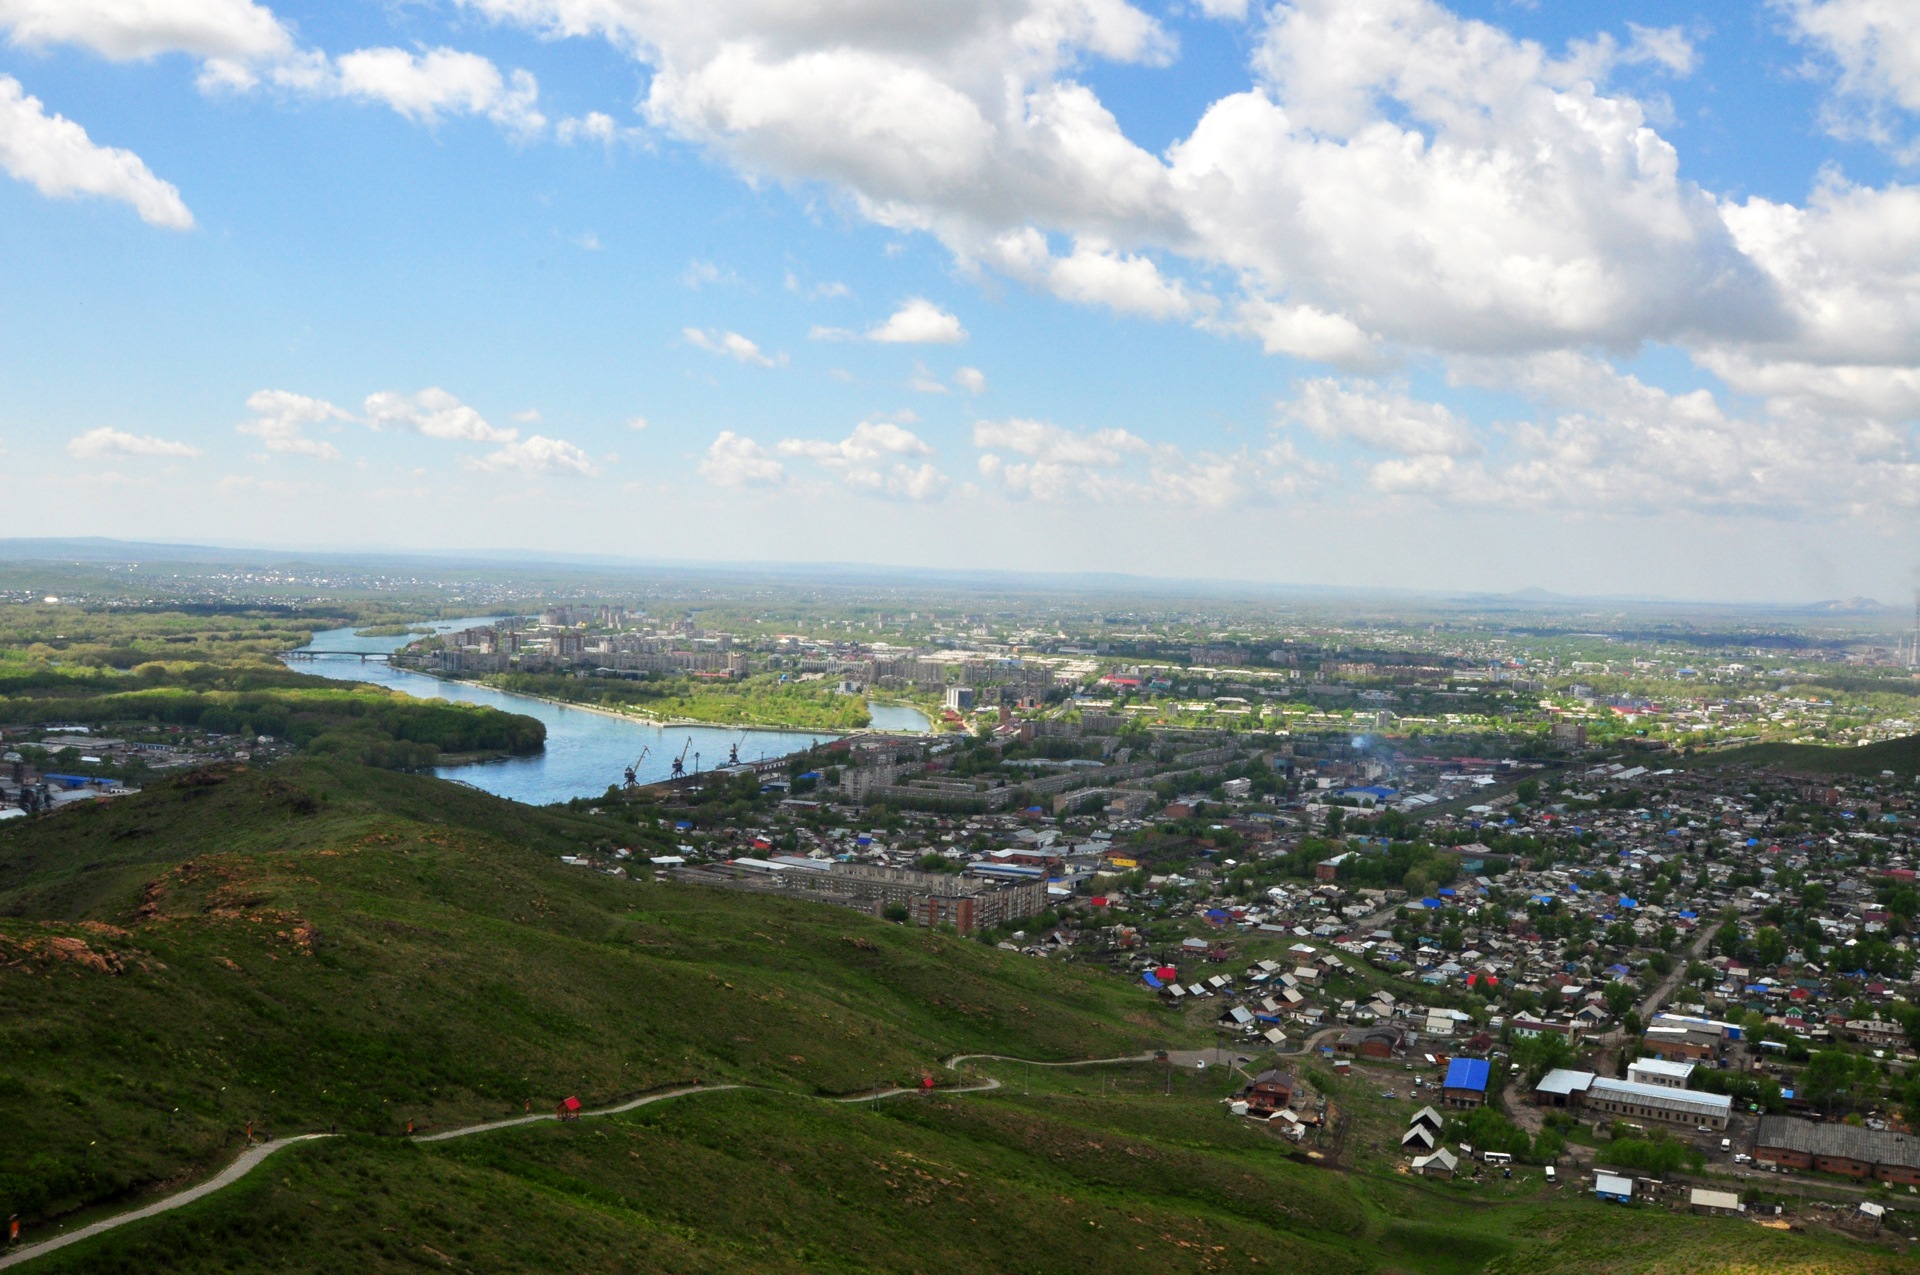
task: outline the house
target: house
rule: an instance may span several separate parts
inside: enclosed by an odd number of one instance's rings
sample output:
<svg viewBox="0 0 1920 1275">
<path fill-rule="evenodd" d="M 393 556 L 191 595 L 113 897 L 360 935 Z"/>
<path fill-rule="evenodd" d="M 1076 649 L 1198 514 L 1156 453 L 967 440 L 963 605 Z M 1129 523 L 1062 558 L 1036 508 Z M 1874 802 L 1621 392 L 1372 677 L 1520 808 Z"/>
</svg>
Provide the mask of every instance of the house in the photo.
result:
<svg viewBox="0 0 1920 1275">
<path fill-rule="evenodd" d="M 1413 1124 L 1425 1124 L 1437 1133 L 1444 1127 L 1444 1118 L 1430 1106 L 1425 1106 L 1413 1114 L 1410 1119 Z"/>
<path fill-rule="evenodd" d="M 1438 1143 L 1435 1132 L 1423 1124 L 1415 1124 L 1406 1131 L 1401 1140 L 1402 1149 L 1411 1148 L 1417 1152 L 1432 1151 Z"/>
<path fill-rule="evenodd" d="M 1476 1107 L 1485 1104 L 1490 1074 L 1490 1066 L 1488 1060 L 1471 1058 L 1455 1058 L 1449 1064 L 1442 1088 L 1443 1101 L 1446 1105 L 1460 1107 Z"/>
<path fill-rule="evenodd" d="M 1348 1055 L 1378 1059 L 1390 1059 L 1401 1046 L 1401 1034 L 1397 1029 L 1387 1026 L 1377 1026 L 1370 1028 L 1355 1028 L 1344 1033 L 1337 1041 L 1335 1047 L 1337 1052 Z"/>
<path fill-rule="evenodd" d="M 1242 1095 L 1247 1101 L 1251 1110 L 1259 1114 L 1268 1115 L 1291 1106 L 1293 1096 L 1298 1086 L 1295 1078 L 1289 1073 L 1275 1069 L 1268 1069 L 1255 1076 L 1250 1084 L 1242 1090 Z"/>
<path fill-rule="evenodd" d="M 1414 1159 L 1411 1167 L 1413 1172 L 1429 1177 L 1451 1177 L 1457 1168 L 1458 1158 L 1443 1147 L 1435 1150 L 1428 1154 Z"/>
</svg>

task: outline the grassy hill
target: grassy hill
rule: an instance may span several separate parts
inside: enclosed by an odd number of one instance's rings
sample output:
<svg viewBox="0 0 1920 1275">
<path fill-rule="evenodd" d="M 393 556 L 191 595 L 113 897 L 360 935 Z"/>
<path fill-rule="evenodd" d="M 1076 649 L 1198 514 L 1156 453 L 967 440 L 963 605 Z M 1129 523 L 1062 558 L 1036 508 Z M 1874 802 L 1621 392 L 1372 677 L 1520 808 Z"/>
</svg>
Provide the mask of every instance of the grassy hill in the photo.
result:
<svg viewBox="0 0 1920 1275">
<path fill-rule="evenodd" d="M 1404 1177 L 1381 1165 L 1349 1173 L 1309 1162 L 1244 1122 L 1224 1120 L 1209 1094 L 1187 1092 L 1186 1078 L 1164 1097 L 1153 1069 L 1039 1074 L 1033 1082 L 1003 1066 L 1008 1087 L 989 1097 L 906 1099 L 870 1109 L 747 1089 L 683 1099 L 607 1120 L 534 1127 L 430 1146 L 362 1137 L 299 1148 L 224 1195 L 55 1254 L 29 1270 L 94 1275 L 249 1270 L 345 1275 L 422 1270 L 620 1272 L 934 1271 L 986 1275 L 1015 1271 L 1380 1272 L 1623 1275 L 1895 1275 L 1904 1259 L 1845 1240 L 1760 1230 L 1749 1222 L 1603 1205 L 1573 1186 L 1552 1189 L 1527 1172 L 1497 1201 L 1476 1187 Z"/>
<path fill-rule="evenodd" d="M 1791 773 L 1877 776 L 1884 770 L 1891 770 L 1904 777 L 1920 773 L 1920 734 L 1854 747 L 1837 748 L 1812 745 L 1769 743 L 1719 751 L 1692 759 L 1691 766 L 1750 766 Z"/>
<path fill-rule="evenodd" d="M 882 1078 L 907 1083 L 959 1051 L 1065 1057 L 1130 1052 L 1174 1030 L 1121 982 L 808 903 L 624 880 L 559 863 L 561 853 L 612 842 L 620 830 L 587 816 L 534 810 L 430 778 L 317 760 L 191 774 L 136 797 L 0 828 L 0 1128 L 31 1155 L 0 1157 L 0 1209 L 32 1220 L 132 1194 L 231 1157 L 249 1120 L 278 1134 L 325 1129 L 379 1134 L 493 1118 L 575 1093 L 590 1104 L 692 1078 L 739 1079 L 807 1092 L 848 1093 Z"/>
</svg>

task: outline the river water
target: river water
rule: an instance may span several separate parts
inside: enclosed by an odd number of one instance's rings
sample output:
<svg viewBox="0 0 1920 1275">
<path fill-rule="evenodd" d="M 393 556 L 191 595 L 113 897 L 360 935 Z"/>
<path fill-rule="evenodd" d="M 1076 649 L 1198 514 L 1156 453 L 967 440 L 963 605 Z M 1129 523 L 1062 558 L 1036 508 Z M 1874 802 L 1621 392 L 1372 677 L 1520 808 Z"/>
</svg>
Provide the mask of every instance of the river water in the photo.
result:
<svg viewBox="0 0 1920 1275">
<path fill-rule="evenodd" d="M 709 769 L 726 762 L 731 747 L 737 745 L 742 762 L 783 756 L 835 737 L 831 733 L 701 726 L 662 726 L 390 667 L 383 662 L 324 657 L 291 663 L 298 671 L 336 680 L 364 682 L 389 687 L 413 696 L 485 705 L 537 718 L 547 727 L 545 752 L 536 756 L 439 768 L 435 773 L 517 801 L 538 805 L 603 794 L 609 785 L 623 782 L 625 768 L 647 751 L 637 771 L 642 783 L 668 778 L 673 759 L 684 751 L 686 767 Z M 361 653 L 390 653 L 408 644 L 410 637 L 361 638 L 350 629 L 317 632 L 307 650 Z M 891 731 L 924 731 L 930 726 L 925 716 L 911 707 L 872 705 L 873 727 Z M 492 622 L 478 618 L 434 623 L 435 630 L 449 631 Z"/>
</svg>

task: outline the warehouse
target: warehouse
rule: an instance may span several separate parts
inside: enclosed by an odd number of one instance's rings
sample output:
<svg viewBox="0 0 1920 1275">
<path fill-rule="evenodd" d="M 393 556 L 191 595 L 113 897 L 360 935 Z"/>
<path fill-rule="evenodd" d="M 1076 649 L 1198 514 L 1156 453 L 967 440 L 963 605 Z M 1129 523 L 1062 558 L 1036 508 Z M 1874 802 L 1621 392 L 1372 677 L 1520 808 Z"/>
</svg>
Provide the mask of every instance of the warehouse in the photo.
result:
<svg viewBox="0 0 1920 1275">
<path fill-rule="evenodd" d="M 1534 1091 L 1537 1105 L 1575 1106 L 1617 1117 L 1654 1120 L 1679 1125 L 1724 1131 L 1731 1117 L 1732 1100 L 1729 1096 L 1600 1077 L 1590 1072 L 1558 1069 L 1545 1076 Z"/>
<path fill-rule="evenodd" d="M 1754 1161 L 1899 1184 L 1920 1185 L 1920 1138 L 1895 1132 L 1785 1117 L 1763 1116 L 1755 1140 Z"/>
</svg>

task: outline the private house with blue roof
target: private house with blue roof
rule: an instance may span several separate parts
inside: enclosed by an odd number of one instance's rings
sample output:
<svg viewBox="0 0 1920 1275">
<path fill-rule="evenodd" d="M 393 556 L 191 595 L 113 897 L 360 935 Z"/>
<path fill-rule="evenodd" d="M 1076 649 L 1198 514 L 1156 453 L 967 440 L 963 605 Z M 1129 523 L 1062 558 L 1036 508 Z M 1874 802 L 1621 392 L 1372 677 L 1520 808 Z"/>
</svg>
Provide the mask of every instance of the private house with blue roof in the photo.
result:
<svg viewBox="0 0 1920 1275">
<path fill-rule="evenodd" d="M 1457 1058 L 1450 1061 L 1443 1085 L 1442 1094 L 1445 1106 L 1466 1108 L 1482 1106 L 1486 1102 L 1490 1073 L 1490 1065 L 1487 1059 Z"/>
</svg>

